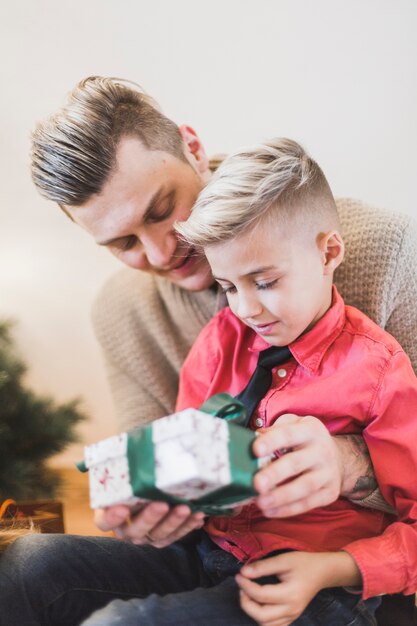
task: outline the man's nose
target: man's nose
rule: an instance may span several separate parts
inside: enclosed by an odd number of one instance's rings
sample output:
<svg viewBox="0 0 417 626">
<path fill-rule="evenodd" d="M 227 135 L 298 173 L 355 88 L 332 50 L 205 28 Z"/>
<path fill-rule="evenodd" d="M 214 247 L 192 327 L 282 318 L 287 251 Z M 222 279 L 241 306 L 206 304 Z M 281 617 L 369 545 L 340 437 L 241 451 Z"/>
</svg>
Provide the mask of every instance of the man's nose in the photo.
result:
<svg viewBox="0 0 417 626">
<path fill-rule="evenodd" d="M 144 252 L 150 265 L 157 269 L 168 269 L 173 262 L 173 256 L 177 247 L 177 239 L 174 233 L 170 232 L 171 233 L 157 234 L 141 234 L 141 241 Z"/>
</svg>

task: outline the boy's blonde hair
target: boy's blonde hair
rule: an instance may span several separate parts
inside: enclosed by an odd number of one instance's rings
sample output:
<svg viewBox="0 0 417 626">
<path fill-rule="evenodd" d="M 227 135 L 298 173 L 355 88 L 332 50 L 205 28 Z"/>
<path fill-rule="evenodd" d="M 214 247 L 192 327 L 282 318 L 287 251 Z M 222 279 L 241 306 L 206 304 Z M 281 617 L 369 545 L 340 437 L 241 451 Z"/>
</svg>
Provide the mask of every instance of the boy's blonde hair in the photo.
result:
<svg viewBox="0 0 417 626">
<path fill-rule="evenodd" d="M 111 173 L 116 161 L 116 152 L 120 139 L 125 136 L 135 136 L 150 150 L 166 151 L 181 160 L 186 160 L 182 139 L 178 126 L 159 111 L 156 103 L 135 84 L 119 79 L 92 76 L 80 81 L 69 95 L 67 103 L 62 109 L 45 121 L 38 124 L 32 136 L 31 168 L 33 181 L 42 195 L 61 204 L 75 206 L 82 204 L 94 194 L 99 193 Z"/>
<path fill-rule="evenodd" d="M 267 219 L 274 219 L 277 215 L 288 226 L 311 228 L 314 224 L 317 229 L 341 229 L 336 206 L 331 190 L 321 169 L 318 165 L 297 142 L 284 138 L 276 138 L 257 146 L 242 149 L 229 156 L 220 166 L 209 183 L 201 192 L 188 220 L 175 225 L 177 232 L 191 245 L 200 248 L 232 239 Z"/>
</svg>

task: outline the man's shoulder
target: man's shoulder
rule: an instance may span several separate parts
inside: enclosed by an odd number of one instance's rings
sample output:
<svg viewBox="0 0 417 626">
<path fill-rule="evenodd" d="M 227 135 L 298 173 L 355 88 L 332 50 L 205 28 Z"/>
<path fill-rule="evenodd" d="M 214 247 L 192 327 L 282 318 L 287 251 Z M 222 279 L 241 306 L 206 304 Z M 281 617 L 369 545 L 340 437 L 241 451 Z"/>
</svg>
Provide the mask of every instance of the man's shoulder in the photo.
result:
<svg viewBox="0 0 417 626">
<path fill-rule="evenodd" d="M 152 295 L 157 293 L 156 284 L 153 275 L 127 268 L 123 268 L 110 276 L 104 283 L 100 289 L 95 299 L 93 306 L 93 316 L 100 315 L 102 311 L 115 310 L 124 310 L 143 306 L 149 299 Z"/>
<path fill-rule="evenodd" d="M 417 229 L 414 220 L 408 215 L 385 209 L 373 207 L 358 200 L 347 198 L 339 198 L 337 204 L 346 249 L 344 261 L 335 271 L 335 282 L 346 303 L 355 306 L 364 311 L 381 326 L 385 327 L 401 300 L 399 292 L 404 282 L 416 283 L 413 277 L 417 261 Z M 391 328 L 397 331 L 399 336 L 403 335 L 402 328 Z"/>
<path fill-rule="evenodd" d="M 92 309 L 92 319 L 96 334 L 102 337 L 110 333 L 113 337 L 118 333 L 126 334 L 126 329 L 140 336 L 147 334 L 177 334 L 180 341 L 184 340 L 189 347 L 202 328 L 211 318 L 215 312 L 217 300 L 216 294 L 208 289 L 198 292 L 187 291 L 160 276 L 127 268 L 123 268 L 107 279 L 94 301 Z"/>
</svg>

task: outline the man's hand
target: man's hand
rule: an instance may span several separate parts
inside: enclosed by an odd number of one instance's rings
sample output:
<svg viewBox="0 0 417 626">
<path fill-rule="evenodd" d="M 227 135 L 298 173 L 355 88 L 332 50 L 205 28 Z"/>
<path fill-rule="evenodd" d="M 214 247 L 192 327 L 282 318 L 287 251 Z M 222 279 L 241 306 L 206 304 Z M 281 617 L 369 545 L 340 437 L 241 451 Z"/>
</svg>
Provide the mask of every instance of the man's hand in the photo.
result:
<svg viewBox="0 0 417 626">
<path fill-rule="evenodd" d="M 149 544 L 159 548 L 167 546 L 183 537 L 193 530 L 203 527 L 204 521 L 204 513 L 192 513 L 187 505 L 179 505 L 171 509 L 168 504 L 163 502 L 150 502 L 132 516 L 130 508 L 124 505 L 117 505 L 95 511 L 95 524 L 103 531 L 113 530 L 117 537 L 138 545 Z"/>
<path fill-rule="evenodd" d="M 291 414 L 286 414 L 281 416 L 275 425 L 268 429 L 259 431 L 260 435 L 254 442 L 253 449 L 255 454 L 260 457 L 279 451 L 282 455 L 256 473 L 253 484 L 260 495 L 257 500 L 257 504 L 266 517 L 287 517 L 300 514 L 315 508 L 328 505 L 337 499 L 340 495 L 344 477 L 344 460 L 340 454 L 336 436 L 332 437 L 327 429 L 319 419 L 311 416 L 299 416 Z"/>
<path fill-rule="evenodd" d="M 356 586 L 361 584 L 361 575 L 357 566 L 352 557 L 347 553 L 342 551 L 333 553 L 320 553 L 290 552 L 260 560 L 242 567 L 240 574 L 235 577 L 241 591 L 240 598 L 241 608 L 261 626 L 286 626 L 294 622 L 303 612 L 315 595 L 323 588 L 335 586 Z M 255 583 L 253 579 L 272 575 L 277 577 L 276 583 L 262 585 Z"/>
</svg>

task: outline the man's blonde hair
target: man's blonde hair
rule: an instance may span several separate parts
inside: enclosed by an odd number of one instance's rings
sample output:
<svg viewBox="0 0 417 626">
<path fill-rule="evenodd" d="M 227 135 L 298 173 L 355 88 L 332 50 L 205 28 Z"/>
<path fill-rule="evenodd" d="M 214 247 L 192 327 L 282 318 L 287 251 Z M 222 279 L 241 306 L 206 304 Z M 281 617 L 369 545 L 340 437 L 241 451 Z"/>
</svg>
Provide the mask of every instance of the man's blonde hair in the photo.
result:
<svg viewBox="0 0 417 626">
<path fill-rule="evenodd" d="M 277 138 L 253 147 L 239 150 L 227 158 L 220 166 L 208 184 L 201 192 L 188 220 L 175 225 L 177 232 L 190 244 L 199 248 L 229 240 L 235 237 L 268 218 L 272 219 L 278 216 L 288 224 L 295 224 L 309 227 L 313 222 L 320 228 L 340 228 L 336 205 L 331 190 L 321 169 L 318 165 L 297 142 L 284 138 Z"/>
<path fill-rule="evenodd" d="M 94 194 L 99 193 L 112 172 L 116 159 L 116 152 L 120 139 L 125 136 L 134 136 L 141 140 L 148 149 L 165 151 L 185 161 L 183 141 L 177 125 L 162 114 L 154 101 L 133 83 L 119 79 L 90 76 L 79 83 L 69 95 L 66 105 L 47 120 L 38 124 L 32 136 L 31 168 L 33 181 L 42 195 L 61 204 L 75 206 L 82 204 Z"/>
</svg>

